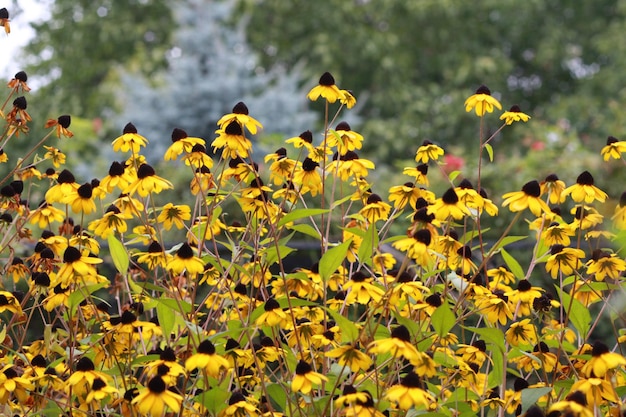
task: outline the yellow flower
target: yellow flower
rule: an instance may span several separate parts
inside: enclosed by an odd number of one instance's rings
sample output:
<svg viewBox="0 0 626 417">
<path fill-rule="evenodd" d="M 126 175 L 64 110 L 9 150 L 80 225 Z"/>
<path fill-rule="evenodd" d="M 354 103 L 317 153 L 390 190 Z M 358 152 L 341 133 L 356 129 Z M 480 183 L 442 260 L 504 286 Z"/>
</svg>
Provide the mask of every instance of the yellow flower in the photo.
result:
<svg viewBox="0 0 626 417">
<path fill-rule="evenodd" d="M 431 160 L 435 161 L 444 155 L 444 150 L 430 141 L 425 139 L 422 144 L 418 149 L 416 153 L 415 160 L 417 163 L 421 163 L 426 164 Z"/>
<path fill-rule="evenodd" d="M 371 194 L 367 200 L 367 204 L 358 212 L 364 217 L 371 223 L 381 220 L 386 221 L 388 218 L 391 208 L 391 206 L 382 200 L 381 197 L 376 194 Z"/>
<path fill-rule="evenodd" d="M 54 167 L 58 168 L 65 163 L 66 159 L 66 155 L 56 148 L 47 146 L 44 145 L 44 148 L 48 151 L 44 154 L 44 158 L 52 161 Z"/>
<path fill-rule="evenodd" d="M 257 318 L 255 323 L 260 326 L 274 326 L 282 324 L 288 321 L 287 315 L 282 309 L 277 301 L 273 298 L 269 298 L 264 305 L 264 312 Z"/>
<path fill-rule="evenodd" d="M 559 401 L 552 404 L 548 410 L 548 415 L 559 413 L 559 415 L 577 417 L 594 417 L 594 412 L 587 406 L 587 402 L 585 394 L 579 391 L 571 391 L 564 401 Z"/>
<path fill-rule="evenodd" d="M 475 302 L 477 308 L 482 315 L 484 315 L 487 321 L 492 324 L 501 323 L 499 324 L 504 325 L 513 318 L 513 315 L 506 300 L 498 295 L 496 292 L 478 297 Z"/>
<path fill-rule="evenodd" d="M 257 402 L 251 397 L 246 398 L 241 391 L 235 391 L 230 397 L 228 401 L 228 406 L 218 414 L 218 417 L 259 417 L 259 411 L 255 404 Z"/>
<path fill-rule="evenodd" d="M 570 195 L 575 202 L 581 202 L 590 203 L 596 200 L 604 202 L 608 196 L 605 192 L 594 186 L 594 180 L 592 176 L 588 171 L 585 171 L 578 176 L 575 184 L 566 188 L 563 192 L 564 196 Z"/>
<path fill-rule="evenodd" d="M 356 99 L 353 94 L 352 91 L 348 90 L 340 90 L 343 95 L 344 93 L 344 98 L 340 98 L 340 102 L 344 105 L 349 109 L 353 108 L 356 104 Z"/>
<path fill-rule="evenodd" d="M 562 194 L 566 187 L 564 182 L 558 178 L 557 174 L 550 174 L 541 182 L 540 187 L 541 188 L 540 192 L 542 195 L 548 193 L 549 197 L 549 202 L 552 204 L 557 204 L 561 203 L 565 201 L 565 195 Z"/>
<path fill-rule="evenodd" d="M 194 255 L 193 250 L 189 244 L 185 242 L 181 246 L 177 251 L 175 256 L 169 260 L 165 268 L 173 273 L 173 274 L 178 275 L 186 271 L 189 276 L 193 276 L 200 274 L 204 271 L 204 262 L 199 258 Z"/>
<path fill-rule="evenodd" d="M 170 230 L 173 225 L 175 225 L 177 229 L 181 229 L 185 226 L 183 222 L 189 220 L 191 217 L 191 210 L 189 206 L 185 205 L 175 205 L 171 203 L 167 203 L 162 207 L 161 212 L 156 220 L 161 223 L 166 230 Z"/>
<path fill-rule="evenodd" d="M 130 151 L 134 154 L 138 153 L 141 147 L 145 147 L 148 143 L 147 139 L 137 133 L 137 129 L 132 123 L 128 123 L 123 130 L 123 134 L 117 138 L 112 142 L 114 152 L 126 152 Z"/>
<path fill-rule="evenodd" d="M 619 203 L 615 208 L 613 216 L 610 218 L 613 220 L 615 227 L 621 230 L 626 230 L 626 192 L 623 192 L 620 197 Z"/>
<path fill-rule="evenodd" d="M 530 321 L 530 319 L 524 319 L 520 321 L 512 324 L 505 334 L 505 338 L 508 343 L 513 346 L 526 345 L 532 345 L 536 344 L 537 340 L 537 332 L 535 327 Z"/>
<path fill-rule="evenodd" d="M 373 283 L 372 284 L 373 278 L 367 276 L 362 272 L 356 271 L 351 276 L 349 281 L 345 283 L 343 288 L 345 291 L 349 291 L 346 297 L 346 302 L 350 304 L 356 302 L 363 305 L 367 305 L 371 301 L 378 303 L 382 298 L 384 291 Z"/>
<path fill-rule="evenodd" d="M 594 275 L 597 281 L 603 281 L 607 276 L 614 280 L 618 279 L 626 269 L 626 261 L 619 257 L 614 253 L 610 253 L 600 250 L 595 250 L 592 255 L 592 258 L 586 264 L 588 275 Z"/>
<path fill-rule="evenodd" d="M 428 164 L 421 164 L 415 167 L 405 167 L 402 174 L 410 176 L 414 178 L 416 184 L 424 185 L 425 187 L 429 187 L 429 180 L 427 176 L 428 170 Z"/>
<path fill-rule="evenodd" d="M 312 132 L 309 130 L 301 133 L 299 136 L 290 138 L 285 141 L 288 144 L 293 144 L 295 148 L 300 148 L 305 147 L 309 152 L 313 152 L 314 148 L 312 144 L 313 139 Z"/>
<path fill-rule="evenodd" d="M 616 138 L 610 135 L 607 139 L 606 146 L 602 148 L 601 153 L 603 157 L 604 161 L 608 161 L 610 158 L 617 159 L 621 159 L 621 154 L 626 152 L 626 141 L 621 141 Z"/>
<path fill-rule="evenodd" d="M 523 186 L 521 191 L 507 193 L 503 195 L 504 200 L 502 204 L 503 207 L 508 206 L 512 212 L 516 212 L 524 210 L 528 207 L 535 216 L 540 217 L 542 212 L 547 213 L 551 212 L 548 206 L 543 200 L 540 199 L 541 191 L 539 183 L 535 180 L 534 180 L 527 183 Z"/>
<path fill-rule="evenodd" d="M 162 267 L 165 268 L 168 263 L 172 259 L 172 255 L 168 254 L 164 252 L 161 245 L 157 241 L 152 241 L 147 250 L 147 252 L 143 252 L 137 253 L 137 262 L 142 263 L 147 265 L 150 270 L 154 270 L 158 267 Z"/>
<path fill-rule="evenodd" d="M 216 352 L 215 346 L 208 340 L 201 342 L 197 349 L 197 353 L 189 357 L 185 362 L 185 368 L 189 371 L 199 368 L 205 372 L 209 377 L 218 378 L 221 372 L 230 369 L 230 365 L 228 360 L 222 356 L 218 355 Z"/>
<path fill-rule="evenodd" d="M 608 371 L 626 365 L 626 358 L 619 354 L 614 352 L 610 352 L 607 346 L 602 342 L 596 341 L 593 345 L 591 354 L 592 358 L 587 361 L 583 366 L 581 371 L 587 378 L 602 378 L 606 375 Z"/>
<path fill-rule="evenodd" d="M 584 251 L 580 249 L 565 247 L 562 245 L 555 245 L 551 247 L 551 255 L 546 262 L 546 271 L 550 274 L 553 279 L 557 278 L 559 272 L 566 276 L 573 274 L 578 269 L 582 266 L 581 259 L 585 257 Z"/>
<path fill-rule="evenodd" d="M 103 217 L 100 219 L 95 220 L 89 223 L 88 230 L 93 230 L 95 235 L 105 239 L 114 232 L 121 233 L 125 233 L 127 230 L 127 225 L 126 221 L 132 217 L 121 212 L 115 205 L 111 205 L 107 209 Z"/>
<path fill-rule="evenodd" d="M 249 116 L 249 111 L 247 106 L 242 102 L 238 102 L 233 108 L 232 113 L 224 115 L 220 119 L 217 124 L 221 130 L 224 126 L 228 126 L 231 122 L 235 121 L 247 129 L 252 135 L 256 134 L 258 128 L 262 129 L 264 127 L 257 120 Z"/>
<path fill-rule="evenodd" d="M 312 197 L 322 192 L 323 186 L 322 178 L 317 169 L 319 165 L 318 163 L 307 157 L 302 163 L 302 167 L 296 171 L 293 181 L 293 183 L 300 186 L 300 191 L 303 195 L 310 191 Z"/>
<path fill-rule="evenodd" d="M 416 203 L 419 198 L 422 197 L 422 193 L 420 189 L 416 187 L 413 183 L 407 182 L 402 185 L 396 186 L 392 186 L 389 190 L 389 201 L 394 204 L 394 208 L 401 210 L 409 203 L 412 208 L 416 210 Z"/>
<path fill-rule="evenodd" d="M 335 130 L 330 129 L 326 141 L 327 147 L 336 147 L 340 155 L 344 155 L 349 151 L 353 151 L 362 147 L 363 136 L 356 132 L 352 131 L 350 126 L 347 122 L 343 121 L 337 125 Z"/>
<path fill-rule="evenodd" d="M 530 116 L 522 112 L 518 105 L 513 105 L 509 111 L 505 112 L 500 116 L 500 120 L 505 120 L 506 125 L 510 125 L 514 122 L 519 121 L 527 122 L 530 118 Z"/>
<path fill-rule="evenodd" d="M 407 410 L 412 407 L 417 407 L 422 406 L 427 409 L 437 400 L 429 393 L 421 388 L 421 381 L 418 375 L 413 372 L 409 372 L 401 381 L 400 385 L 394 385 L 388 389 L 385 395 L 385 398 L 392 402 L 397 404 L 400 409 Z"/>
<path fill-rule="evenodd" d="M 570 225 L 566 224 L 560 224 L 555 222 L 551 224 L 548 228 L 544 230 L 541 236 L 546 246 L 562 245 L 565 247 L 569 246 L 571 242 L 570 236 L 575 236 L 575 230 Z"/>
<path fill-rule="evenodd" d="M 319 84 L 311 89 L 307 95 L 307 97 L 312 101 L 316 101 L 320 96 L 326 99 L 328 103 L 333 103 L 337 101 L 337 99 L 341 100 L 345 100 L 345 94 L 335 85 L 335 81 L 333 76 L 329 72 L 325 72 L 319 79 Z"/>
<path fill-rule="evenodd" d="M 8 311 L 16 315 L 18 315 L 22 313 L 21 305 L 17 298 L 11 293 L 7 291 L 0 291 L 0 313 L 5 312 L 3 311 Z"/>
<path fill-rule="evenodd" d="M 436 219 L 442 221 L 446 221 L 451 217 L 456 220 L 460 220 L 466 215 L 470 215 L 470 212 L 465 205 L 461 204 L 457 194 L 453 188 L 449 188 L 443 195 L 442 197 L 436 200 L 433 204 L 428 206 L 427 211 L 428 214 L 434 214 Z"/>
<path fill-rule="evenodd" d="M 593 406 L 599 406 L 606 401 L 609 401 L 615 403 L 619 402 L 619 399 L 615 392 L 615 388 L 611 382 L 605 379 L 597 378 L 590 378 L 586 379 L 581 379 L 575 382 L 571 387 L 571 391 L 578 391 L 586 394 L 587 402 Z"/>
<path fill-rule="evenodd" d="M 368 351 L 373 354 L 381 354 L 390 353 L 395 358 L 402 357 L 410 361 L 414 361 L 419 359 L 418 351 L 411 341 L 410 333 L 404 325 L 400 325 L 392 330 L 391 337 L 373 341 L 368 347 Z"/>
<path fill-rule="evenodd" d="M 465 108 L 466 112 L 470 112 L 471 110 L 475 110 L 476 115 L 480 117 L 484 116 L 485 113 L 492 113 L 495 107 L 501 110 L 502 106 L 498 100 L 491 96 L 491 92 L 486 86 L 482 85 L 477 89 L 475 94 L 469 97 L 465 102 Z"/>
<path fill-rule="evenodd" d="M 178 156 L 184 153 L 189 153 L 195 145 L 205 145 L 205 140 L 197 137 L 189 137 L 185 131 L 178 128 L 174 128 L 171 135 L 172 144 L 166 151 L 164 155 L 164 161 L 176 160 Z"/>
<path fill-rule="evenodd" d="M 589 206 L 581 205 L 577 205 L 569 212 L 574 215 L 574 219 L 570 225 L 570 227 L 574 230 L 582 229 L 583 230 L 591 228 L 603 222 L 603 216 L 594 208 Z"/>
<path fill-rule="evenodd" d="M 167 385 L 160 376 L 154 376 L 149 382 L 147 387 L 143 388 L 139 394 L 132 401 L 142 415 L 158 416 L 162 416 L 168 406 L 174 413 L 179 413 L 183 399 L 181 395 L 175 393 L 167 389 Z"/>
<path fill-rule="evenodd" d="M 215 133 L 219 135 L 212 143 L 214 153 L 218 149 L 222 149 L 222 158 L 224 159 L 228 157 L 234 159 L 238 157 L 246 159 L 252 151 L 252 144 L 244 135 L 241 125 L 236 121 L 232 121 L 224 128 L 219 128 Z"/>
<path fill-rule="evenodd" d="M 328 381 L 328 378 L 321 374 L 313 371 L 312 367 L 307 362 L 300 360 L 296 366 L 295 375 L 291 383 L 291 389 L 296 392 L 300 392 L 304 394 L 310 393 L 314 386 L 318 386 Z"/>
<path fill-rule="evenodd" d="M 57 184 L 49 188 L 45 195 L 45 199 L 47 203 L 63 202 L 66 197 L 71 193 L 78 189 L 79 185 L 75 181 L 75 177 L 69 170 L 65 169 L 57 176 Z"/>
<path fill-rule="evenodd" d="M 341 346 L 326 352 L 325 357 L 338 358 L 337 363 L 341 366 L 348 366 L 352 372 L 356 372 L 369 369 L 373 362 L 371 358 L 361 351 L 355 346 L 349 344 Z"/>
<path fill-rule="evenodd" d="M 63 222 L 65 214 L 62 210 L 56 208 L 49 204 L 44 200 L 39 206 L 38 208 L 31 213 L 30 224 L 37 224 L 41 229 L 45 229 L 49 227 L 53 222 Z"/>
<path fill-rule="evenodd" d="M 159 193 L 165 189 L 172 189 L 173 187 L 172 183 L 167 180 L 156 175 L 155 171 L 149 164 L 142 164 L 137 171 L 137 179 L 130 184 L 129 185 L 124 192 L 132 196 L 133 194 L 137 193 L 142 197 L 146 197 L 151 193 Z"/>
</svg>

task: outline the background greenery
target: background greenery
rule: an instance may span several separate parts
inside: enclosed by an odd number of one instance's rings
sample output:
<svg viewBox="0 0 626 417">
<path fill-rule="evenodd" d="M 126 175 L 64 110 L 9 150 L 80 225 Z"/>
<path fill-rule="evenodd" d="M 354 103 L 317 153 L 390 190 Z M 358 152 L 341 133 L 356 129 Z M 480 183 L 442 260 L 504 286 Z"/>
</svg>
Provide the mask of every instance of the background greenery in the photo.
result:
<svg viewBox="0 0 626 417">
<path fill-rule="evenodd" d="M 314 85 L 322 72 L 331 71 L 342 88 L 352 89 L 359 101 L 351 127 L 365 135 L 364 153 L 378 164 L 405 165 L 423 139 L 429 139 L 467 162 L 475 160 L 478 130 L 472 116 L 463 112 L 463 101 L 481 84 L 487 84 L 507 109 L 515 103 L 532 116 L 532 123 L 508 129 L 493 142 L 497 158 L 506 159 L 511 172 L 486 172 L 483 182 L 494 197 L 519 186 L 535 176 L 555 172 L 570 185 L 580 172 L 571 172 L 571 158 L 585 161 L 598 154 L 608 135 L 623 137 L 620 115 L 626 92 L 623 81 L 626 0 L 530 0 L 523 2 L 508 0 L 472 2 L 461 0 L 399 2 L 392 0 L 192 0 L 188 1 L 140 0 L 55 0 L 50 6 L 51 20 L 34 24 L 36 34 L 20 60 L 31 75 L 45 84 L 32 93 L 32 113 L 41 115 L 35 121 L 65 113 L 88 122 L 73 143 L 86 158 L 98 156 L 100 141 L 113 139 L 128 120 L 138 121 L 139 132 L 163 132 L 158 139 L 147 135 L 152 141 L 168 141 L 172 127 L 186 128 L 191 134 L 212 140 L 214 121 L 240 99 L 247 100 L 252 114 L 267 125 L 260 138 L 270 153 L 275 132 L 281 137 L 297 135 L 306 127 L 319 132 L 322 127 L 307 112 L 300 93 Z M 600 185 L 616 198 L 622 191 L 618 181 L 607 181 L 612 172 L 589 163 Z M 281 105 L 270 109 L 260 104 L 270 95 Z M 404 182 L 404 178 L 380 178 L 381 185 Z M 549 155 L 561 155 L 556 165 L 544 166 Z M 487 126 L 492 131 L 499 126 L 498 118 L 492 115 Z M 475 168 L 468 164 L 462 170 L 471 178 Z M 168 120 L 153 117 L 167 109 Z"/>
</svg>

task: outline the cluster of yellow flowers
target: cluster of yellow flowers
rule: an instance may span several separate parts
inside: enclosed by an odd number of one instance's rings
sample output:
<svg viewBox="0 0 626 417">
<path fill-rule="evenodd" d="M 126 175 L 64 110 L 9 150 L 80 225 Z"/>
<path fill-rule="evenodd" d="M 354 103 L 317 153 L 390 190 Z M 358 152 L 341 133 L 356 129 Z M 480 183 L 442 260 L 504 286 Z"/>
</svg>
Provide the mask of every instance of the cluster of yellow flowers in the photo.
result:
<svg viewBox="0 0 626 417">
<path fill-rule="evenodd" d="M 216 136 L 207 149 L 206 141 L 175 128 L 162 162 L 187 167 L 189 178 L 189 201 L 173 203 L 167 196 L 175 184 L 157 174 L 142 152 L 150 143 L 130 122 L 111 144 L 120 157 L 102 179 L 80 184 L 67 168 L 64 152 L 48 144 L 37 165 L 24 165 L 39 145 L 8 170 L 0 187 L 0 248 L 5 272 L 0 295 L 0 410 L 5 415 L 238 416 L 322 415 L 364 417 L 428 412 L 443 416 L 473 414 L 481 409 L 500 414 L 566 416 L 620 415 L 626 378 L 626 357 L 592 337 L 603 317 L 615 317 L 615 347 L 626 341 L 618 299 L 623 294 L 625 263 L 618 233 L 626 229 L 626 193 L 615 208 L 612 227 L 602 228 L 605 218 L 594 204 L 606 204 L 608 197 L 585 170 L 570 187 L 555 175 L 527 182 L 521 190 L 505 194 L 499 207 L 478 184 L 477 188 L 465 177 L 439 197 L 429 190 L 429 166 L 439 166 L 445 150 L 428 140 L 416 149 L 415 165 L 402 171 L 411 180 L 391 187 L 383 198 L 367 178 L 375 163 L 358 156 L 364 138 L 343 121 L 324 130 L 318 142 L 310 130 L 285 140 L 284 146 L 257 163 L 250 138 L 263 128 L 242 102 L 217 122 Z M 525 238 L 509 236 L 512 224 L 490 245 L 483 236 L 489 219 L 508 207 L 517 220 L 528 212 L 532 247 L 530 263 L 524 267 L 507 250 L 507 245 Z M 355 95 L 339 88 L 327 72 L 307 96 L 341 110 L 355 106 Z M 25 97 L 19 96 L 2 116 L 6 123 L 2 147 L 13 137 L 29 131 Z M 483 85 L 464 104 L 482 120 L 501 105 Z M 61 146 L 71 146 L 70 116 L 47 121 L 50 132 L 39 144 L 56 135 Z M 293 242 L 305 236 L 319 246 L 316 262 L 306 264 Z M 500 117 L 502 128 L 531 118 L 514 105 Z M 605 159 L 622 157 L 626 144 L 611 137 L 602 152 Z M 29 90 L 26 73 L 20 72 L 9 83 L 10 97 Z M 409 219 L 405 234 L 392 236 L 389 227 Z M 288 256 L 299 262 L 297 269 L 285 270 Z M 541 274 L 553 278 L 555 285 L 542 285 Z M 492 151 L 489 139 L 480 139 L 479 147 Z M 9 167 L 9 158 L 3 151 L 1 161 Z M 603 312 L 593 318 L 588 308 Z"/>
</svg>

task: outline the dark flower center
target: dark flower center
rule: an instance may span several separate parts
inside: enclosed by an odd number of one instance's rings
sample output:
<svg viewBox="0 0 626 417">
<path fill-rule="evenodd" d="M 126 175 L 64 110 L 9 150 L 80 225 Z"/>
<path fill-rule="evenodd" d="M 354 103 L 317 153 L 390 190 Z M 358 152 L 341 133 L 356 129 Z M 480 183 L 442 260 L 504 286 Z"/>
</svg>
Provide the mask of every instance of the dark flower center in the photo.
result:
<svg viewBox="0 0 626 417">
<path fill-rule="evenodd" d="M 149 165 L 145 163 L 141 165 L 137 171 L 137 175 L 138 179 L 144 179 L 150 176 L 152 176 L 156 175 L 156 173 L 154 169 Z"/>
<path fill-rule="evenodd" d="M 592 176 L 588 171 L 585 171 L 579 175 L 576 181 L 578 185 L 594 185 L 594 180 Z"/>
<path fill-rule="evenodd" d="M 522 187 L 522 191 L 527 195 L 533 197 L 539 197 L 541 193 L 540 185 L 539 184 L 536 180 L 534 180 L 527 183 Z"/>
<path fill-rule="evenodd" d="M 453 205 L 458 204 L 459 200 L 458 196 L 453 188 L 449 188 L 443 195 L 442 197 L 442 201 L 446 204 Z"/>
<path fill-rule="evenodd" d="M 232 112 L 232 113 L 239 114 L 248 115 L 249 113 L 248 107 L 242 102 L 240 101 L 233 107 Z"/>
<path fill-rule="evenodd" d="M 172 142 L 176 142 L 189 136 L 187 134 L 183 129 L 178 128 L 174 128 L 172 132 L 171 137 Z"/>
<path fill-rule="evenodd" d="M 331 86 L 335 85 L 335 80 L 333 76 L 328 72 L 326 72 L 320 77 L 319 82 L 319 84 L 323 86 Z"/>
<path fill-rule="evenodd" d="M 215 354 L 216 350 L 215 347 L 211 341 L 207 340 L 204 341 L 199 344 L 197 351 L 197 352 L 203 354 L 211 355 Z"/>
</svg>

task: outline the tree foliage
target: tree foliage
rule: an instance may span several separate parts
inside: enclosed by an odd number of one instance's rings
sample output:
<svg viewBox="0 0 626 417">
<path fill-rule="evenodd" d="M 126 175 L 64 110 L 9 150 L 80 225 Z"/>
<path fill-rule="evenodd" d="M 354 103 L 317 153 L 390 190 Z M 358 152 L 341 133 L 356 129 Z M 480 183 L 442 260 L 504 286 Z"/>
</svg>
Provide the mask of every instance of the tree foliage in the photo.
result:
<svg viewBox="0 0 626 417">
<path fill-rule="evenodd" d="M 601 107 L 615 91 L 619 72 L 615 71 L 620 59 L 614 51 L 623 49 L 620 33 L 623 28 L 624 6 L 611 0 L 592 1 L 564 0 L 547 2 L 535 0 L 520 2 L 509 0 L 474 2 L 459 0 L 404 2 L 393 1 L 327 0 L 323 2 L 267 0 L 243 0 L 240 7 L 251 15 L 249 38 L 254 48 L 264 51 L 263 63 L 281 62 L 291 66 L 304 60 L 311 80 L 327 69 L 340 81 L 348 78 L 358 98 L 368 98 L 361 132 L 375 138 L 376 153 L 382 157 L 401 157 L 406 145 L 428 139 L 444 143 L 464 143 L 476 132 L 466 128 L 468 118 L 462 115 L 452 120 L 449 116 L 476 87 L 486 83 L 498 97 L 502 91 L 517 101 L 505 105 L 520 104 L 523 110 L 553 122 L 566 118 L 578 132 L 606 136 L 606 126 L 600 116 L 585 109 L 585 101 L 590 98 Z"/>
</svg>

